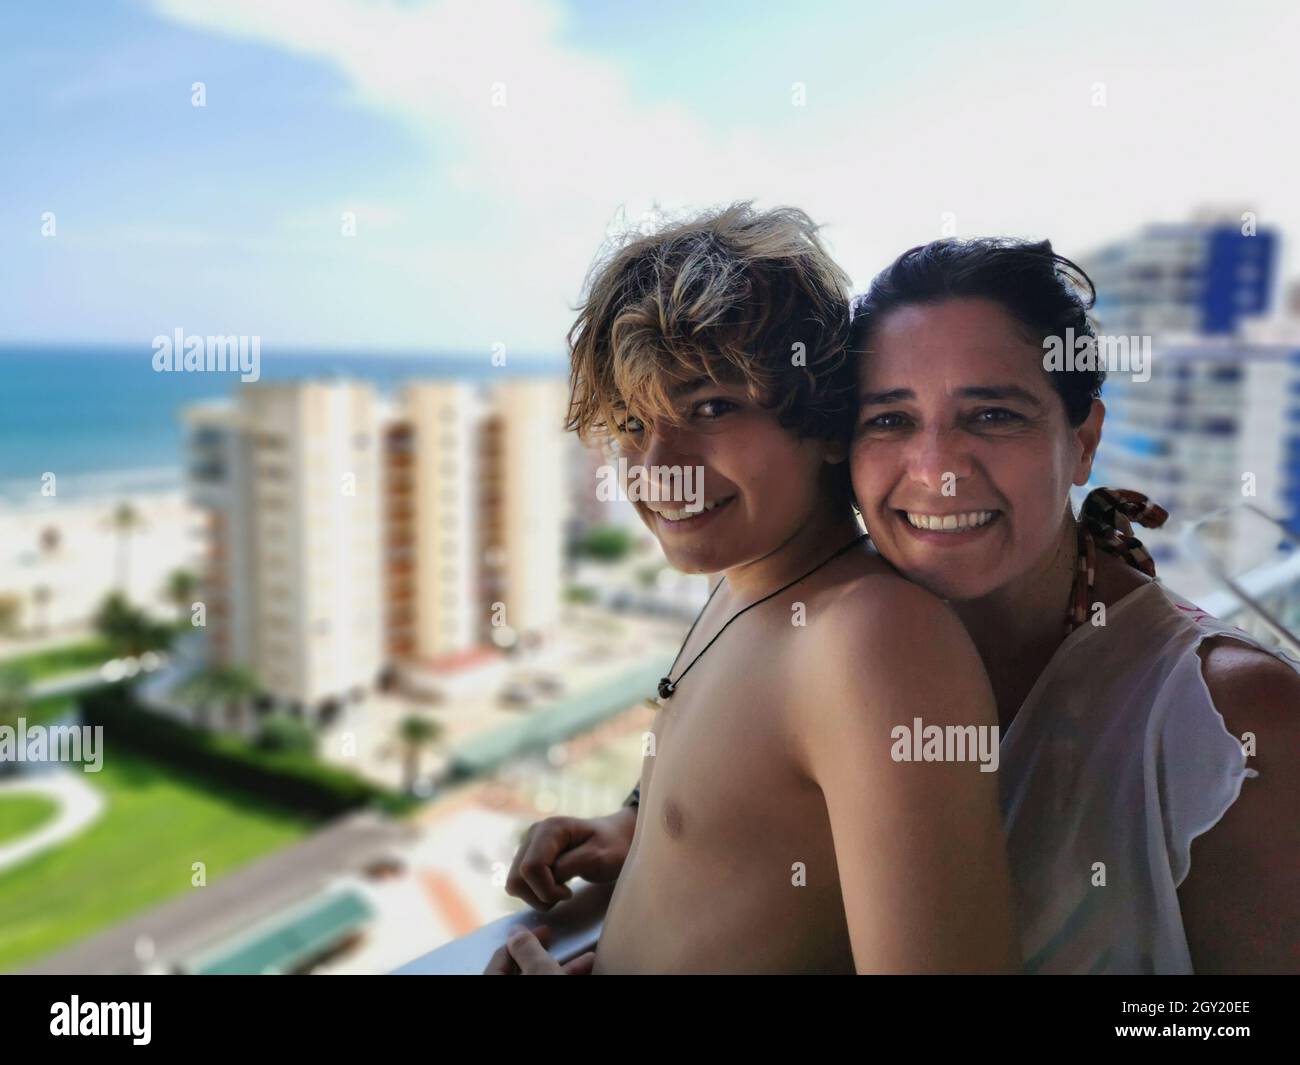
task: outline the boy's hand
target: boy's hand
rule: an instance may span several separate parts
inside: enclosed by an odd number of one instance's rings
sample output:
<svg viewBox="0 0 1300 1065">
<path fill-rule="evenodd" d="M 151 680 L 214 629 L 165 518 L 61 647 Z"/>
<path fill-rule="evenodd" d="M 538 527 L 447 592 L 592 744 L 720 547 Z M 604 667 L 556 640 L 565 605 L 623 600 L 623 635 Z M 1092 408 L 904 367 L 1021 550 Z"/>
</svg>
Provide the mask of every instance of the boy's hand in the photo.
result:
<svg viewBox="0 0 1300 1065">
<path fill-rule="evenodd" d="M 572 897 L 572 891 L 564 882 L 576 876 L 593 883 L 607 883 L 617 879 L 627 857 L 636 823 L 636 807 L 625 807 L 616 813 L 595 819 L 551 817 L 531 826 L 514 858 L 505 886 L 506 893 L 524 901 L 534 909 L 546 912 L 558 902 Z"/>
<path fill-rule="evenodd" d="M 545 946 L 550 940 L 550 930 L 544 926 L 540 926 L 532 932 L 519 926 L 512 930 L 506 944 L 494 953 L 483 975 L 591 975 L 596 953 L 588 952 L 563 965 L 548 953 Z"/>
</svg>

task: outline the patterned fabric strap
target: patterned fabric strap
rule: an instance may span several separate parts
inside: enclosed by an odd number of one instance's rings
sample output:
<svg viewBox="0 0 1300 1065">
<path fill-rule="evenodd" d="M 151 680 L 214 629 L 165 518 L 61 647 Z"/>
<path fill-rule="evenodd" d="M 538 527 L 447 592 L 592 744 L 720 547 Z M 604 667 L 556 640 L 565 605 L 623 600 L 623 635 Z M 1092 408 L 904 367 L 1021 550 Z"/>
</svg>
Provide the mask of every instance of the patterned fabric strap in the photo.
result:
<svg viewBox="0 0 1300 1065">
<path fill-rule="evenodd" d="M 1096 548 L 1101 548 L 1152 578 L 1157 577 L 1154 561 L 1139 540 L 1132 535 L 1132 521 L 1149 528 L 1160 528 L 1168 518 L 1168 512 L 1143 494 L 1132 490 L 1100 487 L 1090 491 L 1081 508 L 1078 523 L 1078 548 L 1076 576 L 1065 626 L 1067 634 L 1086 621 L 1092 604 L 1095 579 Z"/>
<path fill-rule="evenodd" d="M 1146 528 L 1160 528 L 1168 519 L 1168 511 L 1151 501 L 1144 494 L 1131 490 L 1100 487 L 1089 492 L 1081 508 L 1080 521 L 1095 538 L 1098 546 L 1152 577 L 1156 576 L 1154 562 L 1139 540 L 1132 535 L 1132 521 Z"/>
</svg>

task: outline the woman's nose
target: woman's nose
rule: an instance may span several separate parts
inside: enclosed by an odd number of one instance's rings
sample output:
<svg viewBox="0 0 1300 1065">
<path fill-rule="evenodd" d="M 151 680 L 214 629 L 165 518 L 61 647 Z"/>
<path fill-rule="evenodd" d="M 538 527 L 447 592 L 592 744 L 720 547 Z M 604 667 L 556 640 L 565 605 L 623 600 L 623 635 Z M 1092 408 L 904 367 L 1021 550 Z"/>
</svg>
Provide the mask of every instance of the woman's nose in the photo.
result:
<svg viewBox="0 0 1300 1065">
<path fill-rule="evenodd" d="M 908 457 L 909 473 L 912 478 L 929 490 L 939 495 L 948 496 L 956 495 L 956 482 L 970 477 L 971 461 L 969 450 L 963 442 L 960 433 L 944 430 L 935 430 L 919 434 L 913 441 L 913 446 Z"/>
</svg>

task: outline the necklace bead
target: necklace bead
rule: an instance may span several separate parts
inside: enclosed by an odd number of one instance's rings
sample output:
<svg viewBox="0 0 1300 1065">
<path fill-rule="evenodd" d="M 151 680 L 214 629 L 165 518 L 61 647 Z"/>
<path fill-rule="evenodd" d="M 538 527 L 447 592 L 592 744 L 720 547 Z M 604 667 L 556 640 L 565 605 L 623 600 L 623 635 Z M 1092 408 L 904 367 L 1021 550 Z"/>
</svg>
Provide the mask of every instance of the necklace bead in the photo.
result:
<svg viewBox="0 0 1300 1065">
<path fill-rule="evenodd" d="M 660 699 L 666 702 L 673 694 L 677 685 L 731 624 L 748 611 L 760 605 L 804 580 L 841 555 L 868 538 L 867 534 L 863 533 L 823 560 L 806 573 L 740 610 L 727 620 L 713 637 L 677 677 L 676 682 L 668 675 L 659 680 L 658 691 Z M 720 580 L 711 593 L 688 631 L 669 672 L 675 669 L 682 653 L 717 591 L 724 581 Z"/>
</svg>

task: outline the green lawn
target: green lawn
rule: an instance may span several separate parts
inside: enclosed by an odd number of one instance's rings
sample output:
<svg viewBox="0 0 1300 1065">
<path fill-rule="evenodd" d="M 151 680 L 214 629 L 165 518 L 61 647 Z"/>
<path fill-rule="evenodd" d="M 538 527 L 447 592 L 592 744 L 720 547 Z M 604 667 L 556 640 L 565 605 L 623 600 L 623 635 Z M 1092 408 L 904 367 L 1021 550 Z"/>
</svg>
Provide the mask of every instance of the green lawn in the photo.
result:
<svg viewBox="0 0 1300 1065">
<path fill-rule="evenodd" d="M 32 832 L 54 817 L 57 812 L 58 804 L 43 795 L 19 794 L 0 798 L 0 844 L 4 844 Z"/>
<path fill-rule="evenodd" d="M 204 861 L 209 885 L 229 871 L 298 840 L 315 827 L 318 822 L 254 798 L 211 787 L 171 771 L 154 761 L 117 749 L 97 774 L 85 774 L 85 779 L 105 792 L 110 804 L 101 819 L 72 841 L 0 873 L 0 972 L 13 970 L 181 893 L 202 888 L 191 887 L 191 863 Z"/>
<path fill-rule="evenodd" d="M 0 665 L 19 668 L 31 683 L 63 675 L 80 672 L 100 666 L 114 656 L 108 642 L 101 638 L 96 637 L 76 643 L 64 645 L 6 660 Z"/>
<path fill-rule="evenodd" d="M 18 717 L 24 718 L 28 728 L 38 725 L 49 725 L 72 714 L 76 709 L 76 698 L 71 695 L 56 695 L 28 701 L 19 712 L 10 716 L 0 717 L 0 724 L 16 727 Z"/>
</svg>

